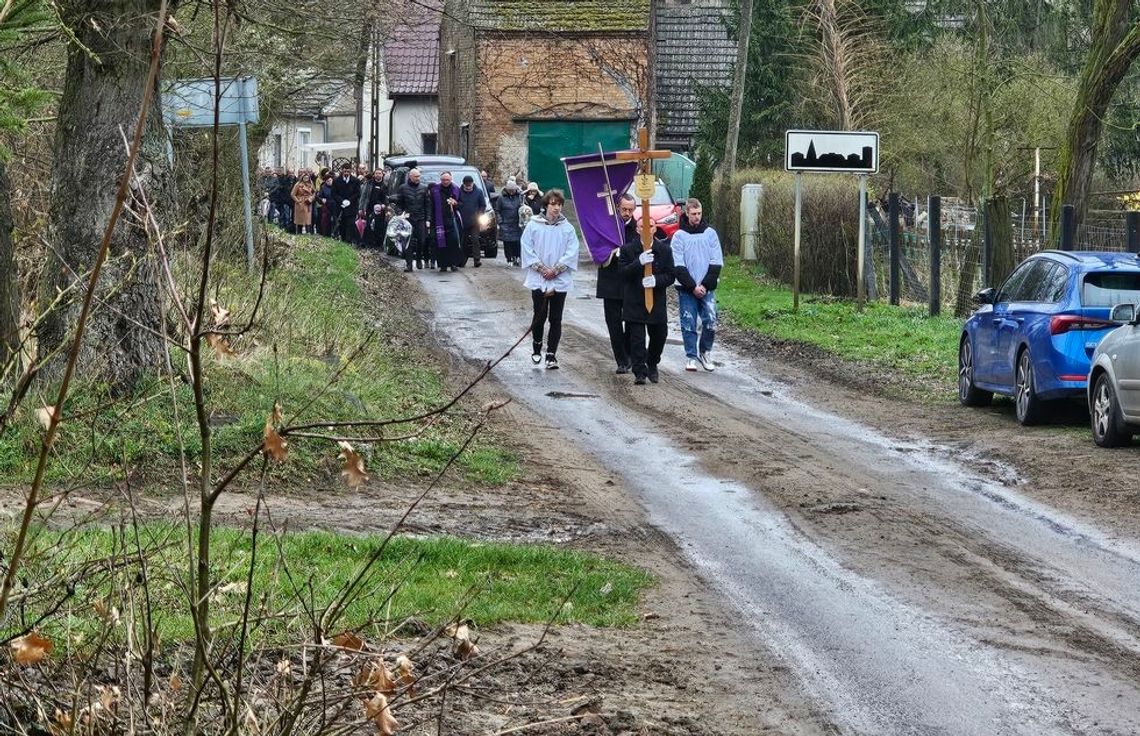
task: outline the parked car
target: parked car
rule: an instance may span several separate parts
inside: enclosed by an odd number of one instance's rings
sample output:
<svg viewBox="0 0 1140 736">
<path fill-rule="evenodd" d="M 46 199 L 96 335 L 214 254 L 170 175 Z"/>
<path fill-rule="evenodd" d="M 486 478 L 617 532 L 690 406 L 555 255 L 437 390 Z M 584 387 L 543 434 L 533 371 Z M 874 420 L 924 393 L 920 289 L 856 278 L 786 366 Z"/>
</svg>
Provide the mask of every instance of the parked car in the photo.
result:
<svg viewBox="0 0 1140 736">
<path fill-rule="evenodd" d="M 493 208 L 492 199 L 487 193 L 478 169 L 456 156 L 433 155 L 414 157 L 410 156 L 388 157 L 385 161 L 386 166 L 390 161 L 399 165 L 393 169 L 389 183 L 389 192 L 395 192 L 405 182 L 409 169 L 416 168 L 420 170 L 422 184 L 438 183 L 443 173 L 451 172 L 455 183 L 459 186 L 465 175 L 472 175 L 475 186 L 483 192 L 486 203 L 486 210 L 480 217 L 480 244 L 483 257 L 493 259 L 497 257 L 498 249 L 498 234 L 497 221 Z M 465 265 L 472 254 L 464 251 L 460 265 Z M 386 239 L 385 248 L 390 254 L 395 247 Z"/>
<path fill-rule="evenodd" d="M 994 393 L 1014 397 L 1017 422 L 1026 425 L 1040 421 L 1047 413 L 1047 401 L 1086 395 L 1092 357 L 1100 341 L 1118 324 L 1111 320 L 1113 307 L 1124 302 L 1140 303 L 1140 263 L 1132 253 L 1046 251 L 1030 257 L 1016 267 L 999 289 L 985 289 L 974 297 L 979 307 L 963 326 L 959 344 L 959 401 L 966 406 L 988 405 Z"/>
<path fill-rule="evenodd" d="M 649 201 L 650 221 L 657 227 L 656 237 L 662 239 L 668 239 L 679 229 L 682 212 L 682 205 L 674 200 L 663 179 L 657 178 L 655 192 Z M 626 193 L 633 194 L 638 206 L 634 214 L 635 221 L 640 225 L 642 214 L 642 200 L 633 193 L 633 183 L 627 188 Z"/>
<path fill-rule="evenodd" d="M 1118 296 L 1129 301 L 1114 306 L 1111 315 L 1112 320 L 1123 324 L 1109 333 L 1098 345 L 1092 357 L 1092 363 L 1088 378 L 1088 401 L 1090 420 L 1094 442 L 1100 447 L 1116 447 L 1128 444 L 1135 433 L 1140 433 L 1140 310 L 1136 309 L 1140 301 L 1140 289 L 1131 284 L 1132 289 L 1122 289 Z"/>
</svg>

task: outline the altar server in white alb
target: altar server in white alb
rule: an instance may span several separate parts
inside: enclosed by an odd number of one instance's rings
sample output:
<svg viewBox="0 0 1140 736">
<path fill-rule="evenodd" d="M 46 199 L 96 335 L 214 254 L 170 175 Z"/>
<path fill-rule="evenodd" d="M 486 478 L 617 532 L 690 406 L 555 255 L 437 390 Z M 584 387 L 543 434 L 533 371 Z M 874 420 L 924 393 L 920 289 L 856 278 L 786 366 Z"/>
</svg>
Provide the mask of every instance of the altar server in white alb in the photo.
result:
<svg viewBox="0 0 1140 736">
<path fill-rule="evenodd" d="M 575 229 L 562 213 L 565 197 L 561 191 L 552 188 L 543 198 L 544 212 L 533 216 L 526 225 L 521 238 L 522 266 L 526 273 L 524 284 L 531 291 L 533 307 L 532 336 L 533 341 L 532 362 L 537 365 L 542 362 L 542 352 L 544 333 L 546 338 L 546 369 L 555 369 L 559 367 L 556 355 L 562 331 L 562 317 L 567 294 L 573 286 L 573 271 L 577 270 L 579 243 Z M 549 331 L 544 329 L 549 320 Z"/>
<path fill-rule="evenodd" d="M 685 216 L 671 243 L 674 257 L 676 285 L 679 295 L 680 323 L 686 357 L 686 371 L 697 371 L 700 366 L 711 373 L 715 368 L 711 355 L 715 336 L 717 318 L 715 292 L 723 263 L 722 246 L 714 229 L 704 222 L 701 201 L 691 197 L 685 204 Z M 698 334 L 698 320 L 701 328 Z"/>
</svg>

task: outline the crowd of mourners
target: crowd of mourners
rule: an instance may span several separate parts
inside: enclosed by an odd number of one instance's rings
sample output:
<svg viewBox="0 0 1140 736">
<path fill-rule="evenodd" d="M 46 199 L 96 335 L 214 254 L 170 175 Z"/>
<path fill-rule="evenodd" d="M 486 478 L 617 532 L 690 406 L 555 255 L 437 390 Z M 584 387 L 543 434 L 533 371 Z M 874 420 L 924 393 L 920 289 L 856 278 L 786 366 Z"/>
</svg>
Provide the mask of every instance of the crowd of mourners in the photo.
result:
<svg viewBox="0 0 1140 736">
<path fill-rule="evenodd" d="M 420 170 L 411 168 L 399 186 L 393 187 L 392 170 L 343 164 L 338 171 L 265 169 L 261 172 L 262 216 L 291 232 L 317 234 L 366 247 L 384 248 L 390 222 L 405 272 L 428 268 L 451 273 L 466 263 L 468 253 L 475 267 L 481 266 L 481 217 L 486 211 L 485 193 L 496 191 L 485 170 L 481 188 L 467 175 L 458 186 L 446 171 L 436 183 L 424 184 Z M 597 269 L 596 297 L 601 300 L 617 374 L 633 374 L 635 384 L 658 383 L 660 363 L 668 332 L 668 289 L 676 289 L 687 371 L 716 370 L 711 356 L 717 323 L 715 292 L 724 260 L 718 234 L 704 221 L 702 203 L 693 198 L 686 201 L 679 229 L 669 241 L 652 237 L 648 249 L 642 244 L 634 197 L 627 192 L 616 201 L 623 245 L 607 253 L 592 252 Z M 523 284 L 530 291 L 532 306 L 532 363 L 557 370 L 564 307 L 579 266 L 579 235 L 563 212 L 566 197 L 558 188 L 543 193 L 535 181 L 522 188 L 515 178 L 508 178 L 492 205 L 507 264 L 524 269 Z"/>
</svg>

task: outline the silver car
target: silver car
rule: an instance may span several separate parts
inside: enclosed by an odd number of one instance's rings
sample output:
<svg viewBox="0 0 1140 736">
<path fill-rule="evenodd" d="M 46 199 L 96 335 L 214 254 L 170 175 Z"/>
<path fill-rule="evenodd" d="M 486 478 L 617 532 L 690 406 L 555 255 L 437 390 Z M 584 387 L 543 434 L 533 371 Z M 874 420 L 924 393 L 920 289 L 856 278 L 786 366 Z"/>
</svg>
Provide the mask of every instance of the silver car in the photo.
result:
<svg viewBox="0 0 1140 736">
<path fill-rule="evenodd" d="M 1112 308 L 1111 320 L 1123 324 L 1105 336 L 1093 353 L 1088 381 L 1088 396 L 1091 426 L 1095 443 L 1102 447 L 1119 447 L 1129 443 L 1133 435 L 1140 432 L 1140 315 L 1135 304 L 1120 304 Z"/>
</svg>

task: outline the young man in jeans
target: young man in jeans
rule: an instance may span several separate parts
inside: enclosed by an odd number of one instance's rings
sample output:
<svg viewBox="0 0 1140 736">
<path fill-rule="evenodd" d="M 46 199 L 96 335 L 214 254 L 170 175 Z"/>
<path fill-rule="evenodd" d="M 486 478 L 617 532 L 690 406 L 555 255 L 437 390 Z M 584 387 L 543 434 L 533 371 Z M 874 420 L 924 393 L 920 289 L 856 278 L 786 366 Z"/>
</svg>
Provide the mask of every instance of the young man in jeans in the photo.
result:
<svg viewBox="0 0 1140 736">
<path fill-rule="evenodd" d="M 717 232 L 704 222 L 701 202 L 693 197 L 686 201 L 684 216 L 680 228 L 673 236 L 672 245 L 675 267 L 676 285 L 679 295 L 680 322 L 686 358 L 686 371 L 697 371 L 700 366 L 711 373 L 715 368 L 711 356 L 716 327 L 716 310 L 715 291 L 723 264 L 722 249 Z M 698 318 L 701 324 L 699 336 L 697 326 Z"/>
</svg>

